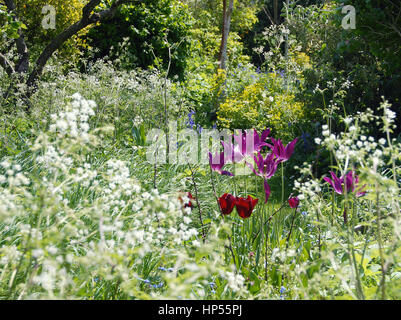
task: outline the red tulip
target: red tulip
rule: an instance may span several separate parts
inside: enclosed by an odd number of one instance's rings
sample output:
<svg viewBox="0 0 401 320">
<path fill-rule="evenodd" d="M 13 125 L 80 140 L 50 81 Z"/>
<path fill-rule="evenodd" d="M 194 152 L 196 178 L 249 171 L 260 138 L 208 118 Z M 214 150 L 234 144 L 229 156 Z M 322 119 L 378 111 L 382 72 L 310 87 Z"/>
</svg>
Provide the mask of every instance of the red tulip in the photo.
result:
<svg viewBox="0 0 401 320">
<path fill-rule="evenodd" d="M 254 199 L 250 196 L 249 195 L 246 199 L 241 197 L 237 197 L 235 206 L 236 204 L 237 211 L 240 217 L 245 219 L 250 217 L 254 208 L 258 201 L 258 199 Z"/>
<path fill-rule="evenodd" d="M 225 193 L 224 195 L 219 198 L 218 199 L 219 204 L 221 211 L 223 215 L 227 215 L 231 213 L 234 207 L 236 202 L 236 198 L 231 194 L 229 194 Z"/>
<path fill-rule="evenodd" d="M 291 208 L 297 208 L 299 205 L 299 199 L 298 197 L 295 197 L 288 199 L 288 202 Z"/>
</svg>

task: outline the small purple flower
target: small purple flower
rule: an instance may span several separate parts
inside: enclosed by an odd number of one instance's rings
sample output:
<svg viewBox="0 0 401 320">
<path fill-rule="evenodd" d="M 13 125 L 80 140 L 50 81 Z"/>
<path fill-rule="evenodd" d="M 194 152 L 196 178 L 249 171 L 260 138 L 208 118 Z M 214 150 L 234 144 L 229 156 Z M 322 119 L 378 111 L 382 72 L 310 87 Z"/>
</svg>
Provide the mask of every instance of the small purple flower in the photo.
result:
<svg viewBox="0 0 401 320">
<path fill-rule="evenodd" d="M 358 187 L 359 182 L 359 178 L 352 170 L 347 173 L 348 174 L 341 176 L 339 179 L 333 171 L 330 172 L 332 179 L 324 176 L 324 180 L 330 184 L 333 188 L 335 192 L 339 194 L 354 193 L 357 198 L 365 195 L 367 192 L 362 190 L 367 186 L 365 185 Z M 346 224 L 348 219 L 347 216 L 347 211 L 344 207 L 343 215 L 344 223 Z"/>
<path fill-rule="evenodd" d="M 195 111 L 191 111 L 190 113 L 189 111 L 188 118 L 187 127 L 193 129 L 195 125 L 195 122 L 192 118 L 193 115 L 195 115 Z"/>
<path fill-rule="evenodd" d="M 339 194 L 352 193 L 356 191 L 355 196 L 358 197 L 364 196 L 367 192 L 362 190 L 367 186 L 365 185 L 362 186 L 357 189 L 359 181 L 359 177 L 351 170 L 347 174 L 342 176 L 339 179 L 333 171 L 330 171 L 330 172 L 332 179 L 328 178 L 329 177 L 324 177 L 324 180 L 327 182 L 334 188 L 335 192 Z"/>
</svg>

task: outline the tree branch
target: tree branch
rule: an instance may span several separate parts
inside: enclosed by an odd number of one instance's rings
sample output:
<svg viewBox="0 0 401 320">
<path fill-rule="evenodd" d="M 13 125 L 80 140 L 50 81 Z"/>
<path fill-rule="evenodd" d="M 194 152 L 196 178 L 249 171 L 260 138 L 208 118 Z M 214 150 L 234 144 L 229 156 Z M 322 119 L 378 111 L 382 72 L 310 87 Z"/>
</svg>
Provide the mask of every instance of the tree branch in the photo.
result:
<svg viewBox="0 0 401 320">
<path fill-rule="evenodd" d="M 28 71 L 29 65 L 29 53 L 24 37 L 24 35 L 21 29 L 18 30 L 19 37 L 15 41 L 17 47 L 17 51 L 19 55 L 19 60 L 17 64 L 16 63 L 15 71 L 19 73 L 25 73 Z M 18 16 L 16 14 L 16 8 L 15 4 L 13 0 L 4 0 L 5 3 L 8 10 L 12 16 L 14 21 L 18 22 L 19 20 Z"/>
<path fill-rule="evenodd" d="M 135 2 L 137 0 L 116 0 L 109 9 L 96 13 L 91 12 L 100 4 L 101 0 L 90 0 L 84 7 L 82 11 L 83 15 L 81 19 L 57 35 L 45 48 L 37 60 L 34 67 L 27 80 L 28 90 L 28 98 L 32 95 L 36 89 L 36 82 L 40 77 L 46 64 L 55 51 L 57 51 L 63 43 L 89 25 L 113 17 L 120 5 L 131 2 Z"/>
</svg>

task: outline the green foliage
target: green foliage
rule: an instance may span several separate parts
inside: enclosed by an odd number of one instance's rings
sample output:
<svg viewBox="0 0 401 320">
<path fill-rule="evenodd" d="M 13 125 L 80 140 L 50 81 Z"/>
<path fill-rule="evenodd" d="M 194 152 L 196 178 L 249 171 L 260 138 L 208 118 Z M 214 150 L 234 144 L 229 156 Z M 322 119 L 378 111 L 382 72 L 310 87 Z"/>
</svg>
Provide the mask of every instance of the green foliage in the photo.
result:
<svg viewBox="0 0 401 320">
<path fill-rule="evenodd" d="M 381 61 L 381 66 L 388 74 L 400 72 L 401 68 L 401 62 L 399 58 L 401 51 L 401 21 L 399 18 L 399 13 L 401 9 L 401 3 L 388 0 L 358 0 L 351 3 L 355 7 L 356 15 L 356 28 L 349 31 L 346 38 L 350 43 L 347 44 L 349 50 L 355 53 L 361 50 L 361 48 L 365 49 Z M 347 5 L 346 1 L 338 0 L 335 2 L 341 5 Z"/>
<path fill-rule="evenodd" d="M 15 39 L 19 38 L 19 36 L 18 31 L 21 29 L 26 30 L 27 28 L 25 24 L 19 21 L 15 21 L 12 16 L 4 5 L 0 5 L 0 33 L 11 39 Z"/>
<path fill-rule="evenodd" d="M 185 76 L 186 98 L 196 112 L 196 121 L 201 125 L 208 127 L 215 123 L 217 119 L 216 115 L 220 98 L 222 75 L 218 70 L 218 57 L 221 40 L 222 12 L 222 1 L 209 0 L 207 1 L 189 1 L 189 8 L 195 19 L 195 23 L 191 31 L 192 45 Z M 230 73 L 234 71 L 237 65 L 246 65 L 249 61 L 249 57 L 244 54 L 242 42 L 245 34 L 250 31 L 251 28 L 256 21 L 257 3 L 250 3 L 246 1 L 235 1 L 227 47 L 227 72 Z"/>
<path fill-rule="evenodd" d="M 33 55 L 37 54 L 59 33 L 80 19 L 82 15 L 82 9 L 85 3 L 81 0 L 72 0 L 67 2 L 63 0 L 15 0 L 18 15 L 21 21 L 25 23 L 27 28 L 24 32 L 27 41 L 30 47 L 34 49 L 31 53 Z M 59 51 L 59 56 L 68 61 L 74 60 L 85 46 L 85 42 L 78 37 L 87 33 L 87 29 L 85 29 L 80 31 L 78 35 L 73 37 L 66 42 Z M 56 29 L 46 29 L 42 27 L 42 21 L 45 16 L 42 12 L 42 7 L 49 5 L 54 6 L 56 13 Z"/>
<path fill-rule="evenodd" d="M 274 73 L 262 74 L 257 74 L 253 76 L 255 80 L 248 84 L 245 84 L 242 90 L 230 92 L 230 84 L 227 80 L 227 96 L 224 102 L 220 104 L 218 112 L 218 118 L 220 126 L 231 129 L 240 128 L 246 129 L 251 128 L 257 128 L 259 129 L 272 128 L 274 133 L 282 137 L 290 138 L 292 133 L 288 130 L 289 124 L 299 123 L 303 117 L 303 105 L 295 100 L 295 96 L 286 90 L 284 81 L 280 75 Z"/>
<path fill-rule="evenodd" d="M 186 63 L 190 44 L 189 31 L 192 21 L 187 8 L 181 1 L 173 0 L 147 0 L 140 3 L 122 5 L 118 10 L 115 16 L 106 24 L 100 24 L 91 29 L 87 36 L 88 43 L 94 50 L 92 59 L 107 57 L 113 60 L 117 59 L 121 68 L 128 69 L 135 67 L 147 68 L 151 66 L 167 69 L 169 62 L 169 48 L 171 48 L 171 64 L 170 75 L 177 75 L 182 76 Z M 103 1 L 102 6 L 104 9 L 109 5 L 109 1 Z"/>
<path fill-rule="evenodd" d="M 397 116 L 386 102 L 369 107 L 398 78 L 397 37 L 383 36 L 375 45 L 373 33 L 362 33 L 364 23 L 376 25 L 375 18 L 392 17 L 391 13 L 374 1 L 356 1 L 362 14 L 357 23 L 362 29 L 342 30 L 340 26 L 342 15 L 335 2 L 309 6 L 313 1 L 300 1 L 290 6 L 287 20 L 282 13 L 281 25 L 265 24 L 262 32 L 255 37 L 255 53 L 261 60 L 258 69 L 244 53 L 244 40 L 256 20 L 256 11 L 263 2 L 271 12 L 271 2 L 237 1 L 228 46 L 228 70 L 217 70 L 216 60 L 220 44 L 221 0 L 196 1 L 148 0 L 138 5 L 122 7 L 112 23 L 96 26 L 91 35 L 113 51 L 103 50 L 112 60 L 82 61 L 85 72 L 76 67 L 66 72 L 65 62 L 55 56 L 38 85 L 37 92 L 31 97 L 32 109 L 28 115 L 19 99 L 24 92 L 22 88 L 12 100 L 1 99 L 13 80 L 0 71 L 0 115 L 0 298 L 7 299 L 286 299 L 400 299 L 401 270 L 400 205 L 401 145 L 396 126 Z M 209 127 L 216 124 L 221 128 L 273 129 L 270 136 L 286 142 L 298 136 L 294 156 L 279 167 L 269 182 L 272 194 L 265 205 L 262 177 L 241 174 L 247 165 L 228 163 L 225 168 L 236 175 L 230 177 L 211 172 L 208 164 L 148 163 L 147 153 L 152 142 L 146 135 L 153 129 L 167 130 L 166 120 L 177 121 L 178 130 L 187 128 L 189 111 L 198 126 Z M 225 193 L 259 199 L 250 218 L 242 220 L 235 211 L 222 218 L 215 198 Z M 352 169 L 359 177 L 354 187 L 340 194 L 321 178 L 330 175 L 330 169 L 340 176 Z M 24 25 L 14 23 L 4 8 L 0 7 L 1 30 L 10 40 L 18 37 L 17 30 Z M 174 57 L 172 74 L 181 74 L 182 78 L 165 79 L 169 46 Z M 286 199 L 290 194 L 299 196 L 300 207 L 291 209 Z M 191 208 L 182 207 L 188 191 L 195 197 Z M 387 45 L 395 53 L 378 51 L 379 45 Z M 361 188 L 368 192 L 360 197 L 354 192 Z M 179 138 L 176 144 L 180 152 L 184 149 Z M 265 146 L 261 151 L 264 156 L 271 151 Z M 38 32 L 33 39 L 42 45 Z M 32 8 L 23 8 L 30 17 Z M 105 0 L 100 10 L 111 3 Z M 390 92 L 394 101 L 398 92 Z M 398 111 L 399 103 L 391 108 Z"/>
</svg>

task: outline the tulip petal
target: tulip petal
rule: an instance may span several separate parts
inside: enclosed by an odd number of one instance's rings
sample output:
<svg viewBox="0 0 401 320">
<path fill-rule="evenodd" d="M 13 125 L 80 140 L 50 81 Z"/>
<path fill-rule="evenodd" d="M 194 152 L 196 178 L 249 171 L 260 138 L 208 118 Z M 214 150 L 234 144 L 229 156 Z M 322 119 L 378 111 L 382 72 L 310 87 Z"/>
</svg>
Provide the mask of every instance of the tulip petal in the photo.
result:
<svg viewBox="0 0 401 320">
<path fill-rule="evenodd" d="M 264 181 L 265 198 L 265 202 L 266 204 L 268 200 L 271 193 L 271 189 L 266 179 Z"/>
</svg>

